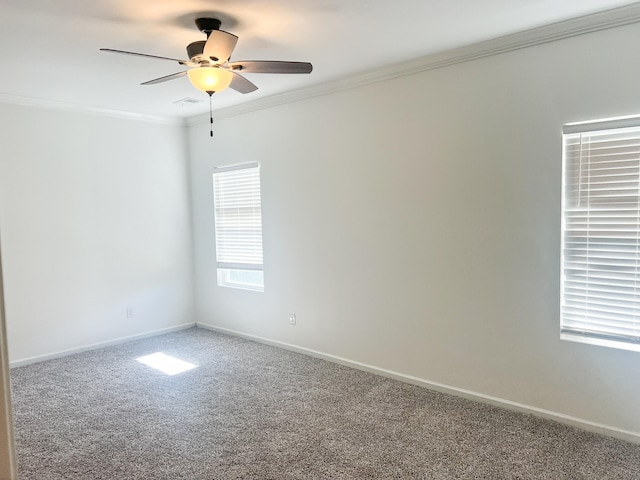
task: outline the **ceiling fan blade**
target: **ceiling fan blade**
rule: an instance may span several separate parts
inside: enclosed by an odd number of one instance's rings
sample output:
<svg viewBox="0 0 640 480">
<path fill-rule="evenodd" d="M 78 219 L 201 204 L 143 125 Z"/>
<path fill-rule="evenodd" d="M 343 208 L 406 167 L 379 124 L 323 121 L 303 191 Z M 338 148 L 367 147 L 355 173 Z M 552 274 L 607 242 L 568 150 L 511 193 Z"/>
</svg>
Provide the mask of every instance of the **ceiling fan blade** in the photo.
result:
<svg viewBox="0 0 640 480">
<path fill-rule="evenodd" d="M 186 75 L 188 71 L 183 71 L 181 72 L 180 72 L 165 76 L 161 77 L 141 83 L 141 85 L 149 85 L 156 84 L 179 78 Z"/>
<path fill-rule="evenodd" d="M 230 68 L 235 71 L 241 71 L 244 73 L 261 73 L 284 74 L 306 74 L 311 73 L 313 67 L 311 63 L 305 62 L 270 61 L 237 61 L 229 64 Z"/>
<path fill-rule="evenodd" d="M 244 77 L 232 71 L 233 77 L 231 83 L 229 87 L 243 94 L 250 93 L 258 89 L 258 87 Z"/>
<path fill-rule="evenodd" d="M 101 48 L 100 51 L 115 53 L 131 55 L 151 58 L 174 61 L 180 64 L 185 64 L 190 63 L 189 61 L 172 58 L 146 54 L 134 52 L 118 50 L 115 49 Z"/>
<path fill-rule="evenodd" d="M 211 31 L 204 47 L 204 56 L 212 60 L 213 64 L 221 64 L 227 62 L 233 51 L 238 40 L 238 37 L 225 31 L 217 30 Z"/>
</svg>

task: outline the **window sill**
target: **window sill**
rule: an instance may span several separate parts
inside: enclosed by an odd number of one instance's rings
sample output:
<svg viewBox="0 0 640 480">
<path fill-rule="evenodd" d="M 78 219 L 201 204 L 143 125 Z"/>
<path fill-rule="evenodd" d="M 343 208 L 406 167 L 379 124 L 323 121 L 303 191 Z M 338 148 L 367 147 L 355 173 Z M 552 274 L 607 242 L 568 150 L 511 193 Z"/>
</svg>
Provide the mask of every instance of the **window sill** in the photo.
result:
<svg viewBox="0 0 640 480">
<path fill-rule="evenodd" d="M 640 344 L 606 339 L 592 337 L 565 332 L 561 332 L 560 337 L 561 340 L 570 341 L 587 344 L 619 349 L 631 351 L 640 352 Z"/>
<path fill-rule="evenodd" d="M 238 289 L 242 290 L 260 292 L 264 292 L 264 287 L 240 284 L 224 283 L 218 283 L 218 286 L 228 288 Z"/>
</svg>

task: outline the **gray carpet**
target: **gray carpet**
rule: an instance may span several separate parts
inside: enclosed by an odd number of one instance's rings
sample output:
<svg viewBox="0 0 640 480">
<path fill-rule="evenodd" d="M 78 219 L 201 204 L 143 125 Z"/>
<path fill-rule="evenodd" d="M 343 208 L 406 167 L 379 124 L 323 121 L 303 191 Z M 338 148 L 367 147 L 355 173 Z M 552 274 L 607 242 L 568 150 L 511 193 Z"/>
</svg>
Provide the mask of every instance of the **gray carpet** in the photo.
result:
<svg viewBox="0 0 640 480">
<path fill-rule="evenodd" d="M 453 397 L 253 342 L 196 328 L 11 370 L 20 480 L 31 479 L 375 479 L 640 479 L 640 446 L 567 427 L 557 423 Z M 195 369 L 170 377 L 136 361 L 136 357 L 160 351 L 198 365 Z"/>
</svg>

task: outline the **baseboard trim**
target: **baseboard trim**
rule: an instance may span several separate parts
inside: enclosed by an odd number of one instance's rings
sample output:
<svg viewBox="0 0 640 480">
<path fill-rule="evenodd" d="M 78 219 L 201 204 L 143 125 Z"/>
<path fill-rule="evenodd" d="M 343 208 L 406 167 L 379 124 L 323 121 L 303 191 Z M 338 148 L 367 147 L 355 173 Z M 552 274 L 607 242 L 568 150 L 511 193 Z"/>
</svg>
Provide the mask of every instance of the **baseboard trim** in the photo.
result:
<svg viewBox="0 0 640 480">
<path fill-rule="evenodd" d="M 197 323 L 193 322 L 191 323 L 186 323 L 175 326 L 143 333 L 92 344 L 86 346 L 57 352 L 49 354 L 30 357 L 10 362 L 10 368 L 14 368 L 53 359 L 60 358 L 86 351 L 95 350 L 111 346 L 127 343 L 133 341 L 174 332 L 190 328 L 195 327 Z"/>
<path fill-rule="evenodd" d="M 640 433 L 628 431 L 607 425 L 601 424 L 524 404 L 463 389 L 378 367 L 366 364 L 330 354 L 295 345 L 205 323 L 197 322 L 196 327 L 239 337 L 303 354 L 371 373 L 436 391 L 479 402 L 551 420 L 584 430 L 597 433 L 635 443 L 640 445 Z"/>
</svg>

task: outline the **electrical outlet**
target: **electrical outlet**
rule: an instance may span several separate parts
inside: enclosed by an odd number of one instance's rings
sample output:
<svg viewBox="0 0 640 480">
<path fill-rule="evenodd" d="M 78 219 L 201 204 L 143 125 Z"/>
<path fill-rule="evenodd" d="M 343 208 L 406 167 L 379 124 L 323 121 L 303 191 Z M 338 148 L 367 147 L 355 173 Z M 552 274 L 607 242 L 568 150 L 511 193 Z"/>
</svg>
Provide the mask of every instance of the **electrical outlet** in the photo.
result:
<svg viewBox="0 0 640 480">
<path fill-rule="evenodd" d="M 289 321 L 290 325 L 296 325 L 297 319 L 295 314 L 291 314 L 289 317 Z"/>
<path fill-rule="evenodd" d="M 133 318 L 134 316 L 134 311 L 132 307 L 127 307 L 126 310 L 126 318 Z"/>
</svg>

